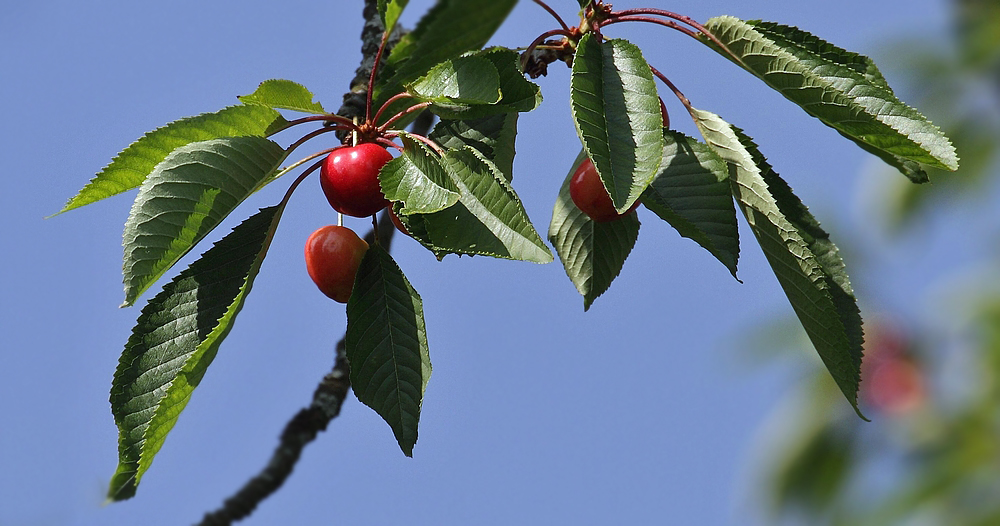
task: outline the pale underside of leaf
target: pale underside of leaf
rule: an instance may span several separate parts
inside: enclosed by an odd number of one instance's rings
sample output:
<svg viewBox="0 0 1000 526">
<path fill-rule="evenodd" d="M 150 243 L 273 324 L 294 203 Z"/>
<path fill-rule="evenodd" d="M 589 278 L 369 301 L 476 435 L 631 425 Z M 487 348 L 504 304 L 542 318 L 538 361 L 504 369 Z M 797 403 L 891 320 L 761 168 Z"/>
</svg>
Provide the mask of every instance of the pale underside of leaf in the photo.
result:
<svg viewBox="0 0 1000 526">
<path fill-rule="evenodd" d="M 80 207 L 139 187 L 156 166 L 174 150 L 189 143 L 225 137 L 248 136 L 265 136 L 271 128 L 286 121 L 272 108 L 254 105 L 239 105 L 229 107 L 214 113 L 208 113 L 178 120 L 149 132 L 122 151 L 103 169 L 74 197 L 68 201 L 61 212 Z"/>
<path fill-rule="evenodd" d="M 950 170 L 957 170 L 958 158 L 953 146 L 940 130 L 914 109 L 899 101 L 869 58 L 837 48 L 804 31 L 772 23 L 748 22 L 729 16 L 711 18 L 705 27 L 738 57 L 736 62 L 810 114 L 900 170 L 916 182 L 926 182 L 926 174 L 919 164 Z"/>
<path fill-rule="evenodd" d="M 518 53 L 510 49 L 499 47 L 494 47 L 480 51 L 466 53 L 465 57 L 476 57 L 491 62 L 496 70 L 501 97 L 496 103 L 467 105 L 450 104 L 446 101 L 437 101 L 429 109 L 443 119 L 457 119 L 466 120 L 508 113 L 528 112 L 538 107 L 542 99 L 541 91 L 538 85 L 526 79 L 520 68 L 520 62 Z"/>
<path fill-rule="evenodd" d="M 505 113 L 474 119 L 452 120 L 442 119 L 435 126 L 429 137 L 446 150 L 456 150 L 465 145 L 478 151 L 486 158 L 493 162 L 509 183 L 512 179 L 512 174 L 518 113 Z"/>
<path fill-rule="evenodd" d="M 277 108 L 316 114 L 323 114 L 327 113 L 320 103 L 314 101 L 314 95 L 302 85 L 292 81 L 281 79 L 272 79 L 262 82 L 252 94 L 242 96 L 238 99 L 247 104 L 254 104 Z"/>
<path fill-rule="evenodd" d="M 736 277 L 739 248 L 738 229 L 729 178 L 727 164 L 707 146 L 678 132 L 665 130 L 664 135 L 665 142 L 660 172 L 643 194 L 642 201 L 644 205 L 676 229 L 681 236 L 692 239 L 707 250 L 728 268 L 732 275 Z"/>
<path fill-rule="evenodd" d="M 555 203 L 547 237 L 555 248 L 569 279 L 584 298 L 584 311 L 588 310 L 596 298 L 603 294 L 619 274 L 637 239 L 640 225 L 636 212 L 630 213 L 617 220 L 606 222 L 595 222 L 573 203 L 569 193 L 569 183 L 575 170 L 585 158 L 585 152 L 581 152 L 565 180 Z"/>
<path fill-rule="evenodd" d="M 756 146 L 746 147 L 742 141 L 752 144 L 741 132 L 710 112 L 694 110 L 693 115 L 699 128 L 711 148 L 731 166 L 730 177 L 733 193 L 788 299 L 824 363 L 845 396 L 859 414 L 857 395 L 860 380 L 861 340 L 860 316 L 848 284 L 844 285 L 846 277 L 838 256 L 824 243 L 816 243 L 804 238 L 809 232 L 801 231 L 785 212 L 792 213 L 798 200 L 786 201 L 783 210 L 764 177 L 765 171 L 773 182 L 777 177 L 766 163 L 759 167 L 756 161 L 764 162 L 762 156 L 755 158 Z M 806 216 L 799 209 L 792 217 L 805 223 Z M 823 250 L 823 261 L 811 248 Z"/>
<path fill-rule="evenodd" d="M 573 64 L 571 78 L 571 106 L 574 122 L 584 147 L 595 166 L 619 214 L 629 209 L 656 174 L 662 157 L 662 118 L 656 89 L 650 69 L 638 48 L 625 40 L 616 39 L 602 42 L 589 33 L 580 40 Z"/>
<path fill-rule="evenodd" d="M 431 373 L 431 368 L 421 299 L 389 254 L 375 243 L 366 253 L 358 272 L 353 293 L 347 305 L 348 324 L 346 338 L 346 351 L 350 366 L 351 385 L 359 400 L 373 409 L 389 424 L 403 453 L 410 457 L 418 435 L 418 425 L 423 394 Z"/>
<path fill-rule="evenodd" d="M 146 289 L 220 222 L 261 184 L 279 165 L 286 153 L 275 142 L 259 137 L 235 137 L 194 143 L 179 148 L 158 165 L 142 185 L 126 224 L 123 238 L 124 256 L 123 268 L 126 296 L 125 304 L 130 305 Z"/>
<path fill-rule="evenodd" d="M 230 329 L 250 290 L 269 246 L 282 211 L 282 207 L 269 207 L 246 220 L 173 280 L 144 307 L 120 360 L 113 382 L 110 400 L 114 417 L 119 430 L 119 465 L 110 485 L 108 499 L 123 500 L 131 497 L 144 474 L 215 356 L 218 348 Z"/>
</svg>

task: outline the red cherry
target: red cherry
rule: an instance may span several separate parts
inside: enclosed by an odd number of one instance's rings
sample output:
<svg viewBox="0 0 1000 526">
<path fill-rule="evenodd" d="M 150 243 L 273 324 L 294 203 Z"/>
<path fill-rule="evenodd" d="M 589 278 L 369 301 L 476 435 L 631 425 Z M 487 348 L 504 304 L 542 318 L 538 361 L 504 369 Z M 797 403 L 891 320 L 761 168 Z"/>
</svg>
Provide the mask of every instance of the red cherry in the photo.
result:
<svg viewBox="0 0 1000 526">
<path fill-rule="evenodd" d="M 330 153 L 322 164 L 320 180 L 324 192 L 333 208 L 342 214 L 358 217 L 371 216 L 389 204 L 382 192 L 379 184 L 378 175 L 381 168 L 393 158 L 384 147 L 374 143 L 361 143 L 356 146 L 340 148 Z"/>
<path fill-rule="evenodd" d="M 391 207 L 388 210 L 388 212 L 390 219 L 398 231 L 399 231 L 405 235 L 410 236 L 410 234 L 406 228 L 403 224 L 398 216 Z"/>
<path fill-rule="evenodd" d="M 659 102 L 663 124 L 663 128 L 669 128 L 669 117 L 664 103 L 662 99 L 659 99 Z"/>
<path fill-rule="evenodd" d="M 305 258 L 307 271 L 312 279 L 323 293 L 337 302 L 346 303 L 351 295 L 356 274 L 362 259 L 369 245 L 348 228 L 334 225 L 329 225 L 318 229 L 310 235 L 305 245 Z"/>
<path fill-rule="evenodd" d="M 596 222 L 605 222 L 617 220 L 633 211 L 638 207 L 638 199 L 629 210 L 622 214 L 617 213 L 612 200 L 605 188 L 591 160 L 587 158 L 582 162 L 574 173 L 570 183 L 570 195 L 577 207 Z"/>
</svg>

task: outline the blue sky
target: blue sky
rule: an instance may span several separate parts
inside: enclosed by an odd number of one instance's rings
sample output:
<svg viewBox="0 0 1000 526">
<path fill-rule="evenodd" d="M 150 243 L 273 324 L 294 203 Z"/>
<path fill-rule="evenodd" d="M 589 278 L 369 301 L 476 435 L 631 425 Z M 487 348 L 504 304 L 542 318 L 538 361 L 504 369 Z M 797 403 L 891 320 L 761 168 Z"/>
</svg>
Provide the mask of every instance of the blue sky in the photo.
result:
<svg viewBox="0 0 1000 526">
<path fill-rule="evenodd" d="M 309 401 L 313 388 L 332 363 L 333 345 L 345 330 L 344 310 L 314 289 L 302 262 L 302 244 L 314 229 L 337 220 L 314 180 L 295 194 L 243 312 L 132 501 L 99 506 L 116 462 L 116 432 L 107 401 L 113 369 L 141 306 L 121 310 L 121 231 L 131 200 L 123 195 L 47 220 L 113 156 L 143 133 L 176 118 L 222 108 L 270 77 L 305 83 L 328 108 L 336 108 L 359 60 L 360 2 L 181 2 L 166 3 L 41 1 L 0 6 L 0 94 L 7 103 L 0 133 L 7 166 L 2 195 L 7 242 L 1 263 L 0 338 L 5 374 L 0 387 L 0 525 L 179 524 L 196 522 L 262 466 L 287 419 Z M 801 367 L 750 369 L 742 334 L 791 311 L 750 233 L 743 229 L 739 284 L 709 254 L 642 209 L 640 239 L 616 284 L 587 311 L 558 263 L 548 265 L 448 256 L 442 263 L 407 238 L 394 245 L 393 255 L 423 298 L 434 370 L 424 401 L 419 440 L 411 460 L 401 454 L 386 423 L 351 397 L 340 417 L 310 446 L 288 484 L 243 524 L 627 524 L 752 524 L 747 494 L 753 435 L 813 354 L 800 355 Z M 716 112 L 754 137 L 771 162 L 833 234 L 857 229 L 854 199 L 871 158 L 733 65 L 681 34 L 652 25 L 619 25 L 606 34 L 630 39 L 701 108 Z M 748 2 L 718 0 L 668 6 L 701 21 L 722 13 L 794 24 L 848 49 L 880 57 L 878 43 L 908 30 L 940 35 L 946 21 L 943 1 Z M 514 184 L 539 232 L 546 231 L 553 200 L 579 146 L 568 111 L 568 70 L 553 64 L 549 77 L 538 80 L 546 99 L 540 109 L 520 119 Z M 524 0 L 492 41 L 497 45 L 522 46 L 555 24 L 540 8 Z M 257 209 L 277 202 L 286 186 L 279 182 L 249 199 L 217 232 L 224 232 Z M 863 307 L 907 302 L 901 279 L 890 287 L 861 289 Z M 678 129 L 694 134 L 678 103 L 664 96 Z M 410 26 L 429 3 L 412 1 L 402 20 Z M 577 3 L 563 0 L 551 4 L 569 20 Z M 639 1 L 618 1 L 615 8 L 643 6 Z M 365 220 L 346 223 L 363 231 Z"/>
</svg>

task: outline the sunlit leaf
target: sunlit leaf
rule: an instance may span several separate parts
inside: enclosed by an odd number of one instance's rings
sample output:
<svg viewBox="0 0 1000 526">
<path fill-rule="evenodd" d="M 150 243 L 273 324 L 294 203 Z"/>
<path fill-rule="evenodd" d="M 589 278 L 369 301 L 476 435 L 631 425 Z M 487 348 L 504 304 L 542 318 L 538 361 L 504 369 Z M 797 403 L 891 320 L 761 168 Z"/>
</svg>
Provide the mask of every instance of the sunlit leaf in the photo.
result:
<svg viewBox="0 0 1000 526">
<path fill-rule="evenodd" d="M 375 243 L 366 253 L 358 272 L 353 293 L 347 305 L 347 318 L 346 351 L 350 366 L 351 385 L 359 400 L 373 409 L 389 424 L 403 453 L 410 457 L 417 437 L 422 396 L 431 373 L 431 368 L 421 299 L 388 253 Z"/>
<path fill-rule="evenodd" d="M 133 496 L 139 482 L 216 355 L 219 345 L 228 333 L 250 290 L 269 246 L 284 207 L 269 207 L 247 219 L 168 284 L 144 308 L 122 354 L 115 374 L 110 397 L 112 412 L 119 430 L 119 465 L 110 485 L 108 496 L 109 500 L 123 500 Z"/>
<path fill-rule="evenodd" d="M 436 212 L 453 205 L 460 199 L 456 187 L 442 165 L 440 158 L 423 143 L 407 138 L 404 134 L 403 141 L 405 146 L 401 155 L 391 161 L 382 168 L 379 177 L 382 190 L 387 200 L 403 202 L 404 206 L 401 210 L 404 214 Z"/>
<path fill-rule="evenodd" d="M 710 112 L 694 110 L 696 124 L 709 145 L 730 167 L 730 179 L 733 193 L 778 280 L 811 341 L 839 387 L 860 416 L 857 403 L 863 340 L 860 315 L 841 260 L 836 249 L 811 215 L 760 155 L 756 147 L 745 134 Z"/>
<path fill-rule="evenodd" d="M 289 80 L 277 79 L 271 79 L 261 83 L 254 93 L 238 97 L 240 101 L 246 104 L 254 104 L 266 106 L 277 109 L 286 109 L 308 113 L 321 114 L 327 113 L 320 103 L 313 101 L 314 95 L 302 85 Z"/>
<path fill-rule="evenodd" d="M 642 196 L 642 203 L 676 229 L 680 235 L 692 239 L 715 256 L 736 276 L 739 247 L 738 229 L 729 178 L 727 164 L 706 145 L 675 131 L 664 130 L 665 143 L 660 171 Z"/>
<path fill-rule="evenodd" d="M 747 22 L 731 16 L 711 18 L 704 26 L 724 44 L 735 57 L 718 48 L 706 38 L 705 42 L 759 78 L 810 114 L 898 169 L 915 182 L 927 182 L 927 176 L 920 164 L 950 170 L 958 169 L 958 158 L 953 146 L 940 130 L 914 109 L 899 101 L 869 58 L 838 48 L 800 29 L 768 22 L 754 21 Z"/>
<path fill-rule="evenodd" d="M 260 137 L 234 137 L 192 143 L 177 149 L 161 162 L 143 183 L 126 223 L 123 237 L 124 259 L 125 305 L 131 305 L 137 297 L 217 225 L 276 169 L 285 156 L 284 150 L 274 142 Z"/>
<path fill-rule="evenodd" d="M 658 97 L 651 71 L 638 48 L 625 40 L 616 39 L 603 41 L 589 33 L 580 40 L 572 66 L 570 99 L 574 122 L 584 147 L 595 166 L 618 212 L 623 213 L 631 207 L 655 176 L 661 161 L 663 144 L 662 119 Z"/>
<path fill-rule="evenodd" d="M 426 74 L 409 85 L 408 92 L 420 100 L 445 103 L 494 104 L 500 100 L 500 84 L 498 72 L 492 62 L 484 58 L 475 56 L 463 56 L 441 62 L 436 65 Z"/>
<path fill-rule="evenodd" d="M 617 220 L 605 222 L 595 222 L 573 203 L 569 193 L 569 183 L 579 164 L 586 158 L 585 152 L 581 152 L 565 180 L 555 204 L 548 234 L 548 238 L 556 250 L 568 276 L 584 299 L 584 310 L 588 310 L 594 300 L 606 291 L 620 272 L 637 239 L 640 224 L 636 213 L 630 213 Z"/>
<path fill-rule="evenodd" d="M 384 29 L 386 33 L 391 33 L 399 17 L 404 9 L 408 5 L 408 0 L 378 0 L 377 6 Z"/>
<path fill-rule="evenodd" d="M 285 122 L 278 112 L 270 108 L 256 105 L 241 105 L 228 107 L 215 113 L 208 113 L 175 121 L 146 134 L 121 152 L 82 189 L 79 194 L 68 201 L 61 213 L 139 187 L 156 166 L 174 150 L 190 143 L 224 137 L 249 136 L 266 136 L 270 129 Z"/>
<path fill-rule="evenodd" d="M 477 52 L 471 52 L 466 55 L 487 59 L 493 64 L 497 72 L 501 97 L 495 104 L 457 105 L 441 101 L 430 108 L 434 113 L 445 119 L 461 119 L 465 120 L 491 116 L 502 113 L 512 113 L 532 111 L 541 103 L 542 98 L 539 86 L 526 79 L 520 68 L 519 53 L 507 48 L 495 47 Z"/>
</svg>

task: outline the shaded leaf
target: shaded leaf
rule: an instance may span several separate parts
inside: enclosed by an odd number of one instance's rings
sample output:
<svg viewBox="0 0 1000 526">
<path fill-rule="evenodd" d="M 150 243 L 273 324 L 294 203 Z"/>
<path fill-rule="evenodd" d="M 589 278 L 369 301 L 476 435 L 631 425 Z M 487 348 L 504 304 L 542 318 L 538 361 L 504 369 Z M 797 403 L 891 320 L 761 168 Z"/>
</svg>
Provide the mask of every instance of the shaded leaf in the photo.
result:
<svg viewBox="0 0 1000 526">
<path fill-rule="evenodd" d="M 579 209 L 573 202 L 569 192 L 570 181 L 579 164 L 587 157 L 582 150 L 563 184 L 555 204 L 548 234 L 549 240 L 556 250 L 568 276 L 584 299 L 584 310 L 588 310 L 594 300 L 606 291 L 620 272 L 637 239 L 640 224 L 636 213 L 630 213 L 618 220 L 605 222 L 596 222 Z"/>
<path fill-rule="evenodd" d="M 518 113 L 505 113 L 475 119 L 453 120 L 442 119 L 435 126 L 429 137 L 446 150 L 456 150 L 466 145 L 478 151 L 486 158 L 493 162 L 508 182 L 512 181 L 512 174 Z"/>
<path fill-rule="evenodd" d="M 287 109 L 306 113 L 323 114 L 327 113 L 320 103 L 313 101 L 314 95 L 302 85 L 289 80 L 279 79 L 272 79 L 262 82 L 254 93 L 238 97 L 240 101 L 246 104 L 254 104 L 266 106 L 277 109 Z"/>
<path fill-rule="evenodd" d="M 863 339 L 860 315 L 841 260 L 835 247 L 801 203 L 765 161 L 749 138 L 737 129 L 710 112 L 694 110 L 692 114 L 707 143 L 730 167 L 730 179 L 733 193 L 776 276 L 806 332 L 838 386 L 861 417 L 857 402 Z"/>
<path fill-rule="evenodd" d="M 119 430 L 119 465 L 110 485 L 108 496 L 109 500 L 123 500 L 133 496 L 139 482 L 216 355 L 219 345 L 228 333 L 250 290 L 264 258 L 283 210 L 283 206 L 266 208 L 246 220 L 168 284 L 143 309 L 121 356 L 113 381 L 110 399 L 113 415 Z"/>
<path fill-rule="evenodd" d="M 385 165 L 378 176 L 383 193 L 387 199 L 404 203 L 401 213 L 429 213 L 438 211 L 453 205 L 458 201 L 459 195 L 455 186 L 446 172 L 437 155 L 421 142 L 410 139 L 403 134 L 404 148 L 402 154 Z"/>
<path fill-rule="evenodd" d="M 958 169 L 958 158 L 953 146 L 940 130 L 919 113 L 896 98 L 873 62 L 866 57 L 840 49 L 802 30 L 769 22 L 753 21 L 747 22 L 731 16 L 711 18 L 704 26 L 737 56 L 734 61 L 812 115 L 862 147 L 898 169 L 915 182 L 927 182 L 927 176 L 920 164 L 951 170 Z M 732 60 L 726 52 L 716 49 Z"/>
<path fill-rule="evenodd" d="M 729 178 L 727 164 L 706 145 L 675 131 L 664 130 L 665 143 L 660 172 L 641 197 L 643 204 L 676 229 L 681 236 L 692 239 L 711 253 L 736 276 L 739 253 L 738 229 Z"/>
<path fill-rule="evenodd" d="M 655 176 L 661 160 L 663 147 L 662 120 L 658 97 L 651 71 L 638 48 L 625 40 L 616 39 L 602 42 L 589 32 L 579 42 L 572 67 L 570 100 L 575 126 L 587 153 L 593 162 L 618 212 L 623 213 L 631 207 Z"/>
<path fill-rule="evenodd" d="M 350 366 L 351 385 L 359 400 L 373 409 L 390 425 L 400 447 L 406 456 L 412 456 L 412 449 L 417 439 L 418 425 L 422 398 L 431 370 L 421 299 L 388 253 L 375 243 L 366 253 L 358 271 L 353 293 L 347 305 L 346 351 Z"/>
<path fill-rule="evenodd" d="M 125 305 L 131 305 L 137 297 L 216 226 L 263 182 L 278 166 L 285 156 L 284 150 L 274 142 L 260 137 L 232 137 L 192 143 L 177 149 L 164 160 L 142 184 L 125 226 L 123 238 L 124 254 L 123 268 L 126 298 Z"/>
<path fill-rule="evenodd" d="M 121 152 L 74 197 L 70 199 L 60 212 L 64 212 L 82 206 L 137 188 L 161 161 L 174 150 L 190 143 L 224 137 L 251 136 L 265 137 L 271 128 L 283 124 L 286 120 L 273 109 L 255 105 L 241 105 L 228 107 L 220 111 L 177 120 L 146 134 Z"/>
<path fill-rule="evenodd" d="M 463 56 L 438 63 L 426 74 L 409 85 L 408 92 L 420 100 L 443 103 L 494 104 L 500 100 L 500 88 L 498 71 L 490 60 L 476 56 Z"/>
</svg>

